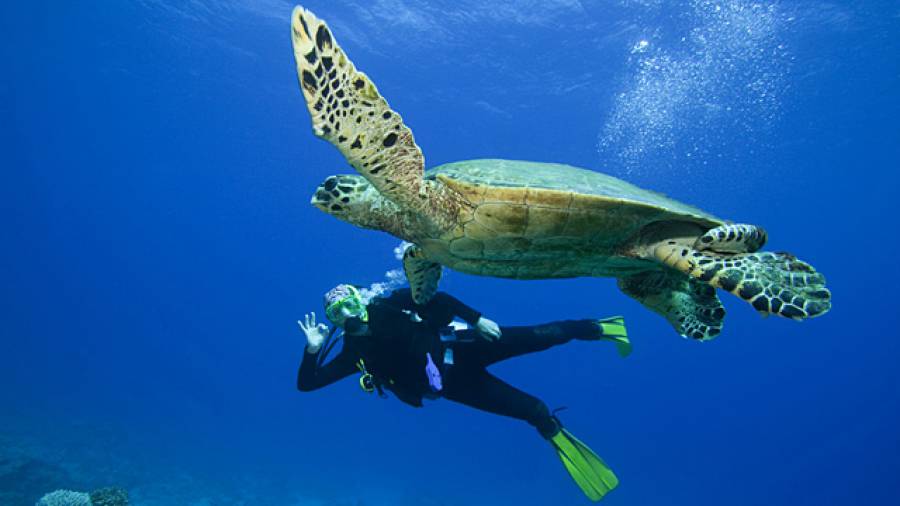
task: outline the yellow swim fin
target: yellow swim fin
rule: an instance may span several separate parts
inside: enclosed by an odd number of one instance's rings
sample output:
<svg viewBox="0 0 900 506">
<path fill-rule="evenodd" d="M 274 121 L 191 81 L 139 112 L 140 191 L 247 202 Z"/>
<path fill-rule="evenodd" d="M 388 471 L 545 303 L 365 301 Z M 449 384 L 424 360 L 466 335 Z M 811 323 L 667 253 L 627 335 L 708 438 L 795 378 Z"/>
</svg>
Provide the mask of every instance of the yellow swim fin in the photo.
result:
<svg viewBox="0 0 900 506">
<path fill-rule="evenodd" d="M 627 334 L 627 330 L 625 326 L 624 317 L 620 316 L 615 316 L 598 320 L 596 322 L 602 333 L 601 340 L 611 340 L 615 345 L 621 357 L 627 357 L 632 351 L 632 346 Z"/>
<path fill-rule="evenodd" d="M 594 501 L 598 501 L 618 485 L 618 479 L 606 463 L 587 446 L 562 427 L 559 432 L 550 439 L 560 458 L 569 473 L 588 498 Z"/>
</svg>

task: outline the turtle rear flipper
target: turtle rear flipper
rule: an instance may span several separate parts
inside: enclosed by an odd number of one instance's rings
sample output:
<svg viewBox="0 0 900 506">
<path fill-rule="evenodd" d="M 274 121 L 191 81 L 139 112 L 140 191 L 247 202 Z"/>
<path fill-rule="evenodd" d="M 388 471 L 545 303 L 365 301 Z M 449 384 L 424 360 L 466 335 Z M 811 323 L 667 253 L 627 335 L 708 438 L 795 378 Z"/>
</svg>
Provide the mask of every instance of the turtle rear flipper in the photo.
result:
<svg viewBox="0 0 900 506">
<path fill-rule="evenodd" d="M 634 298 L 653 311 L 665 317 L 681 336 L 697 340 L 709 340 L 721 333 L 725 311 L 715 292 L 715 288 L 677 272 L 669 271 L 653 271 L 620 278 L 618 284 L 623 293 Z"/>
<path fill-rule="evenodd" d="M 366 75 L 357 70 L 334 39 L 326 23 L 298 5 L 292 12 L 292 39 L 299 81 L 312 121 L 314 133 L 337 147 L 352 166 L 382 194 L 396 203 L 416 209 L 421 203 L 424 192 L 424 158 L 409 128 L 404 124 L 400 115 L 393 111 Z"/>
<path fill-rule="evenodd" d="M 729 291 L 748 302 L 763 315 L 775 314 L 795 320 L 800 320 L 818 316 L 827 312 L 831 306 L 831 293 L 825 286 L 825 278 L 811 266 L 788 253 L 761 252 L 729 255 L 710 252 L 702 252 L 674 241 L 664 241 L 654 247 L 654 256 L 658 261 L 709 285 Z"/>
</svg>

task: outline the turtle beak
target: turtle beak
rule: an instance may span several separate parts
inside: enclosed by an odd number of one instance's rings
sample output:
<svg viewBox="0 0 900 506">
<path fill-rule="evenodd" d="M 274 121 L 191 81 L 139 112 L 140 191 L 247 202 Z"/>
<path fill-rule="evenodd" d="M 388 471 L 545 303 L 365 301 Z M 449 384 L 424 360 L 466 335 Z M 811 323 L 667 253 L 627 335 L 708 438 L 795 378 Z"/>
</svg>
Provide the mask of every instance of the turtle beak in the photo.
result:
<svg viewBox="0 0 900 506">
<path fill-rule="evenodd" d="M 349 220 L 349 216 L 355 212 L 354 208 L 359 209 L 359 203 L 356 197 L 370 185 L 359 175 L 331 175 L 323 181 L 311 198 L 310 203 L 324 212 L 344 220 Z"/>
<path fill-rule="evenodd" d="M 311 204 L 316 207 L 323 211 L 327 211 L 329 202 L 332 197 L 328 192 L 323 190 L 321 185 L 314 194 L 310 200 Z"/>
<path fill-rule="evenodd" d="M 336 197 L 334 190 L 337 184 L 337 177 L 331 176 L 326 179 L 317 189 L 310 201 L 312 205 L 325 212 L 329 212 L 332 204 Z"/>
</svg>

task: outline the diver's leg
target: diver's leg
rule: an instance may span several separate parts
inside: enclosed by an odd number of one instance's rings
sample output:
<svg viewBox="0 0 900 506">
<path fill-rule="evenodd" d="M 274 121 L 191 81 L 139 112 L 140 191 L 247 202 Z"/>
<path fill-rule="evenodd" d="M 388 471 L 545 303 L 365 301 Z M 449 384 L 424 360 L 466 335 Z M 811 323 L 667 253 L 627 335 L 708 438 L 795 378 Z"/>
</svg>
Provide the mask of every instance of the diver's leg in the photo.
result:
<svg viewBox="0 0 900 506">
<path fill-rule="evenodd" d="M 559 425 L 543 401 L 504 382 L 480 367 L 464 368 L 453 367 L 448 374 L 443 397 L 480 410 L 525 421 L 536 428 L 541 435 L 548 439 L 559 431 Z"/>
<path fill-rule="evenodd" d="M 596 320 L 564 320 L 533 326 L 519 326 L 501 327 L 502 336 L 497 341 L 488 341 L 480 337 L 474 329 L 460 330 L 457 334 L 460 339 L 472 341 L 453 346 L 455 350 L 459 350 L 461 358 L 469 359 L 474 363 L 486 366 L 512 357 L 545 350 L 557 345 L 564 344 L 573 339 L 596 339 L 601 336 Z"/>
<path fill-rule="evenodd" d="M 618 485 L 618 479 L 605 462 L 561 425 L 558 419 L 550 413 L 545 403 L 535 397 L 513 387 L 479 367 L 465 368 L 453 367 L 443 393 L 445 398 L 488 412 L 520 419 L 535 427 L 541 436 L 553 446 L 566 469 L 588 498 L 596 501 Z"/>
</svg>

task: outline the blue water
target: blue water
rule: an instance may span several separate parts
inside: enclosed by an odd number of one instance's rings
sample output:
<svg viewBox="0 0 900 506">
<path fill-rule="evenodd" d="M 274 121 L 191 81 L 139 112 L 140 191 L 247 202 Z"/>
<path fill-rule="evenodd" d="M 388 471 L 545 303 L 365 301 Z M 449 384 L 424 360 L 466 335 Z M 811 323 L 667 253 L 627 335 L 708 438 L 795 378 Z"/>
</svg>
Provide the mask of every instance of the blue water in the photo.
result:
<svg viewBox="0 0 900 506">
<path fill-rule="evenodd" d="M 309 195 L 328 174 L 350 172 L 337 150 L 313 136 L 296 77 L 289 34 L 290 4 L 280 0 L 144 0 L 129 2 L 6 2 L 0 12 L 2 71 L 0 86 L 3 241 L 0 250 L 0 503 L 29 504 L 53 488 L 126 487 L 136 505 L 403 505 L 588 504 L 549 448 L 528 425 L 439 400 L 419 410 L 362 393 L 352 379 L 313 393 L 298 393 L 293 384 L 304 341 L 294 321 L 320 306 L 322 293 L 338 282 L 374 283 L 397 266 L 395 237 L 347 225 L 309 206 Z M 728 316 L 723 336 L 703 344 L 681 340 L 664 321 L 618 291 L 612 279 L 510 281 L 446 272 L 441 287 L 505 325 L 624 313 L 636 350 L 624 361 L 608 346 L 579 342 L 498 365 L 496 374 L 558 407 L 568 427 L 607 460 L 622 480 L 607 505 L 893 504 L 900 500 L 900 396 L 897 228 L 900 155 L 900 6 L 897 2 L 576 0 L 528 1 L 309 0 L 305 6 L 330 23 L 339 42 L 412 128 L 430 166 L 461 159 L 495 157 L 561 162 L 611 173 L 731 219 L 766 226 L 772 250 L 790 250 L 827 275 L 835 306 L 825 317 L 801 323 L 758 316 L 747 304 L 723 294 Z"/>
</svg>

